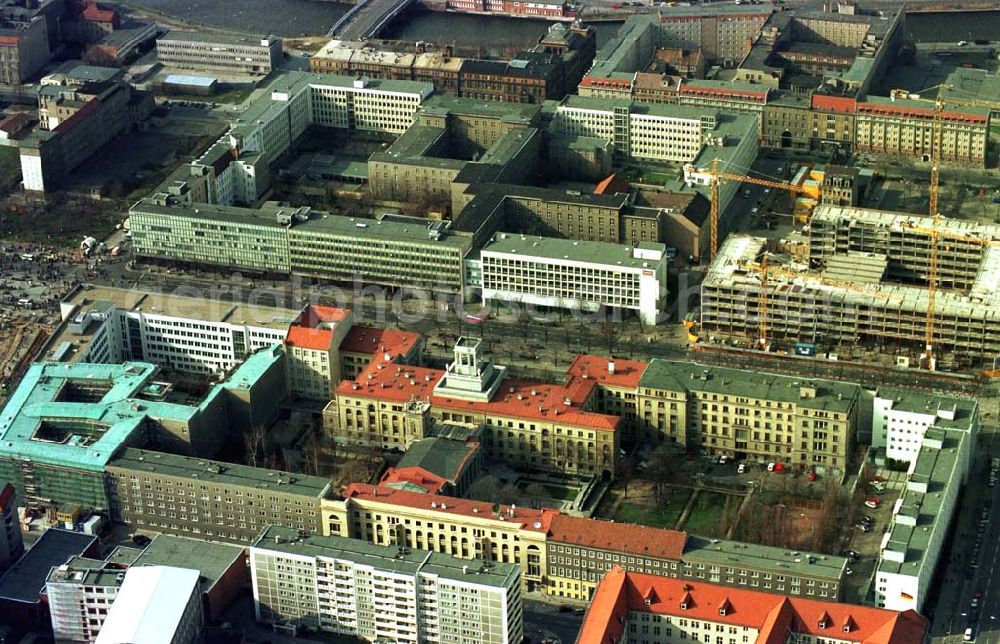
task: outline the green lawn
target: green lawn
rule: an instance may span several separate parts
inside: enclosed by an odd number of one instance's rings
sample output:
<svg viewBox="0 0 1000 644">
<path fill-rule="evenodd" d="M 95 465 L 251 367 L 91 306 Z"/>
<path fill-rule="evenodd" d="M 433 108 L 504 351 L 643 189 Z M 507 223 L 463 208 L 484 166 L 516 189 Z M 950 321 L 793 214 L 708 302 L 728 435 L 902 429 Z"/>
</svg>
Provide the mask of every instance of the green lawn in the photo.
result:
<svg viewBox="0 0 1000 644">
<path fill-rule="evenodd" d="M 21 180 L 21 172 L 19 152 L 18 147 L 0 146 L 0 192 L 7 192 Z"/>
<path fill-rule="evenodd" d="M 167 96 L 168 100 L 175 102 L 181 102 L 186 101 L 190 102 L 209 103 L 236 105 L 241 103 L 247 99 L 253 90 L 252 86 L 244 88 L 237 88 L 224 91 L 217 94 L 186 94 L 182 93 L 170 94 Z"/>
<path fill-rule="evenodd" d="M 673 529 L 690 497 L 691 492 L 685 489 L 671 489 L 659 507 L 653 507 L 648 505 L 626 501 L 621 503 L 614 517 L 616 521 L 639 524 L 654 527 Z"/>
<path fill-rule="evenodd" d="M 726 501 L 727 495 L 719 493 L 702 491 L 699 494 L 682 528 L 688 532 L 702 536 L 718 537 L 718 531 Z"/>
<path fill-rule="evenodd" d="M 566 501 L 571 501 L 576 498 L 579 490 L 566 486 L 549 483 L 543 483 L 526 479 L 522 479 L 517 482 L 517 486 L 523 493 L 528 486 L 536 483 L 540 484 L 546 491 L 546 498 L 553 500 Z"/>
</svg>

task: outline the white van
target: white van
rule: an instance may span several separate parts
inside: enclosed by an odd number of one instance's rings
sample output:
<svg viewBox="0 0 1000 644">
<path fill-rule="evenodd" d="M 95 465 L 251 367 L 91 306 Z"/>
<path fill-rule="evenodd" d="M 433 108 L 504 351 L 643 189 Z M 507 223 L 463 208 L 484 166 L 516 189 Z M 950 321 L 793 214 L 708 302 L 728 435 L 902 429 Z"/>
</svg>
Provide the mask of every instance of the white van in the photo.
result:
<svg viewBox="0 0 1000 644">
<path fill-rule="evenodd" d="M 973 628 L 969 627 L 965 629 L 963 637 L 963 641 L 970 642 L 974 640 L 974 635 Z"/>
</svg>

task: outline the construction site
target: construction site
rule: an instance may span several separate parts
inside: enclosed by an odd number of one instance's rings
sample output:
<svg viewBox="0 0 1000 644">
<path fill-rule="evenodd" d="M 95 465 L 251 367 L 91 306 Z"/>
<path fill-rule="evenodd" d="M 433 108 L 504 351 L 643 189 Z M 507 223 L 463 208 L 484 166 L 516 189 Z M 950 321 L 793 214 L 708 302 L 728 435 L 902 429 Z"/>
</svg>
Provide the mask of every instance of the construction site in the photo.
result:
<svg viewBox="0 0 1000 644">
<path fill-rule="evenodd" d="M 1000 357 L 1000 226 L 825 204 L 818 206 L 802 232 L 802 243 L 795 246 L 746 235 L 729 237 L 720 248 L 702 283 L 699 338 L 718 343 L 730 343 L 766 351 L 779 351 L 811 356 L 822 350 L 831 360 L 864 349 L 888 358 L 896 366 L 948 370 L 975 368 L 995 369 L 994 360 Z"/>
</svg>

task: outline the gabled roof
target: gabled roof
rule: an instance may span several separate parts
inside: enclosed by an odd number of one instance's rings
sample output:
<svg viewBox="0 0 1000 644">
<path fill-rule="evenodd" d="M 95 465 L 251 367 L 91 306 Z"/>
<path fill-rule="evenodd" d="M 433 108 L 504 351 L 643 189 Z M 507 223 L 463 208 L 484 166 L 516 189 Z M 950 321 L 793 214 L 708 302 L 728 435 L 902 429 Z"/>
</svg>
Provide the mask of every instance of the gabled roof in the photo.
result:
<svg viewBox="0 0 1000 644">
<path fill-rule="evenodd" d="M 619 640 L 607 638 L 622 633 L 629 612 L 644 612 L 685 617 L 717 624 L 754 628 L 759 631 L 757 644 L 777 644 L 786 642 L 790 633 L 868 644 L 910 644 L 922 642 L 928 626 L 928 621 L 913 611 L 898 612 L 855 605 L 819 601 L 639 573 L 626 573 L 616 565 L 610 570 L 597 588 L 578 640 L 578 644 L 602 644 Z"/>
<path fill-rule="evenodd" d="M 432 494 L 427 494 L 360 483 L 352 483 L 344 489 L 343 496 L 347 499 L 351 499 L 417 509 L 423 511 L 438 512 L 444 515 L 455 515 L 486 520 L 499 520 L 500 515 L 507 524 L 520 525 L 521 530 L 545 533 L 549 530 L 553 518 L 560 515 L 557 510 L 547 508 L 540 510 L 503 505 Z"/>
<path fill-rule="evenodd" d="M 683 554 L 687 536 L 686 532 L 647 527 L 639 525 L 576 517 L 561 514 L 553 518 L 549 534 L 549 540 L 556 543 L 572 544 L 621 553 L 632 554 L 679 561 Z"/>
</svg>

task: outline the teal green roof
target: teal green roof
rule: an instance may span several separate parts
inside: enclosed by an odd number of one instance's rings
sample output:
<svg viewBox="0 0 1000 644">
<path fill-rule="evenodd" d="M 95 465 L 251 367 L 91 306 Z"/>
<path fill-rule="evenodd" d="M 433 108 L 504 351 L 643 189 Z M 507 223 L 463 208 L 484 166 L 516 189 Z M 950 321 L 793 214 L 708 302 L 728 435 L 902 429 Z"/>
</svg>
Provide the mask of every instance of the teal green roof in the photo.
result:
<svg viewBox="0 0 1000 644">
<path fill-rule="evenodd" d="M 133 442 L 133 436 L 147 418 L 187 422 L 210 406 L 224 389 L 250 387 L 281 357 L 280 350 L 274 348 L 253 354 L 225 381 L 214 386 L 199 405 L 193 406 L 148 399 L 143 394 L 152 383 L 158 367 L 150 363 L 130 362 L 119 364 L 73 363 L 37 363 L 31 366 L 0 414 L 0 458 L 28 459 L 41 463 L 100 472 L 120 448 Z"/>
<path fill-rule="evenodd" d="M 118 365 L 79 363 L 40 363 L 32 365 L 0 414 L 0 456 L 30 459 L 45 463 L 102 472 L 104 465 L 141 425 L 147 414 L 134 408 L 133 397 L 146 385 L 156 370 L 154 364 L 131 362 Z M 103 433 L 90 444 L 81 444 L 82 434 L 71 434 L 61 442 L 35 439 L 35 434 L 45 420 L 60 422 L 77 421 L 88 424 Z M 60 402 L 60 395 L 73 381 L 96 386 L 100 384 L 109 388 L 98 403 Z"/>
</svg>

